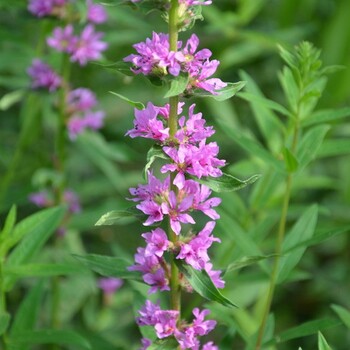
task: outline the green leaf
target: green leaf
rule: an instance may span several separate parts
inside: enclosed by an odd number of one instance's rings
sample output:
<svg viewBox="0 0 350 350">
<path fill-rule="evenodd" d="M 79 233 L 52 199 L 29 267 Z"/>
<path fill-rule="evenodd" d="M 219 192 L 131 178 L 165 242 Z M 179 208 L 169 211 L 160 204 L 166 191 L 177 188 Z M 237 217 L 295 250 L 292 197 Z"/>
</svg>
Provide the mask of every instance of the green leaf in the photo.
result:
<svg viewBox="0 0 350 350">
<path fill-rule="evenodd" d="M 98 62 L 100 61 L 94 61 L 93 63 L 100 66 L 104 67 L 107 70 L 112 72 L 116 72 L 117 71 L 125 75 L 134 77 L 135 75 L 136 74 L 132 72 L 130 68 L 130 64 L 122 61 L 120 61 L 113 63 L 107 62 L 109 63 Z"/>
<path fill-rule="evenodd" d="M 90 254 L 82 256 L 73 254 L 73 256 L 90 269 L 101 275 L 108 277 L 116 277 L 126 279 L 130 279 L 139 281 L 142 280 L 139 273 L 132 271 L 128 271 L 127 269 L 131 264 L 130 262 L 124 259 L 120 258 L 101 255 Z"/>
<path fill-rule="evenodd" d="M 327 125 L 321 125 L 312 128 L 306 133 L 299 144 L 297 154 L 297 158 L 299 162 L 299 171 L 306 167 L 316 156 L 325 136 L 328 131 L 330 127 Z"/>
<path fill-rule="evenodd" d="M 162 147 L 158 145 L 153 145 L 149 150 L 147 153 L 147 162 L 145 166 L 143 171 L 144 175 L 144 178 L 147 178 L 147 175 L 148 171 L 156 159 L 169 159 L 169 158 L 164 152 L 162 149 Z"/>
<path fill-rule="evenodd" d="M 307 322 L 295 327 L 289 329 L 283 332 L 274 338 L 263 344 L 265 345 L 269 345 L 277 343 L 281 343 L 289 340 L 299 338 L 317 333 L 318 331 L 333 327 L 340 325 L 340 322 L 336 320 L 328 318 L 322 318 L 324 319 L 319 319 Z"/>
<path fill-rule="evenodd" d="M 350 140 L 345 138 L 343 139 L 335 139 L 325 140 L 320 147 L 317 153 L 317 158 L 324 157 L 329 157 L 342 155 L 346 155 L 350 154 Z"/>
<path fill-rule="evenodd" d="M 223 270 L 223 275 L 228 273 L 228 272 L 240 269 L 250 265 L 258 263 L 260 261 L 271 258 L 277 256 L 274 254 L 270 254 L 272 255 L 264 256 L 246 256 L 237 261 L 233 262 L 234 263 L 229 264 L 227 268 Z"/>
<path fill-rule="evenodd" d="M 158 339 L 147 348 L 149 350 L 172 350 L 177 349 L 179 345 L 177 341 L 173 338 L 172 337 L 170 338 L 171 337 L 164 339 Z"/>
<path fill-rule="evenodd" d="M 285 147 L 283 151 L 284 158 L 286 166 L 287 171 L 290 173 L 294 172 L 297 170 L 298 166 L 298 161 L 295 157 L 287 147 Z"/>
<path fill-rule="evenodd" d="M 342 321 L 346 327 L 350 329 L 350 311 L 341 306 L 334 304 L 330 306 L 331 307 Z"/>
<path fill-rule="evenodd" d="M 0 110 L 2 110 L 3 111 L 8 109 L 13 105 L 22 100 L 25 94 L 26 94 L 26 90 L 21 89 L 19 90 L 13 91 L 4 95 L 0 100 Z"/>
<path fill-rule="evenodd" d="M 17 206 L 13 205 L 10 210 L 6 218 L 4 226 L 0 233 L 0 243 L 7 239 L 5 238 L 11 235 L 13 228 L 15 224 L 16 218 L 16 211 L 17 213 L 16 207 Z M 0 248 L 0 252 L 2 251 Z"/>
<path fill-rule="evenodd" d="M 17 333 L 25 330 L 29 330 L 33 329 L 37 321 L 41 305 L 43 293 L 44 292 L 43 283 L 39 282 L 29 291 L 20 305 L 14 317 L 14 320 L 10 332 L 10 336 L 14 338 L 16 337 Z"/>
<path fill-rule="evenodd" d="M 307 118 L 302 121 L 301 124 L 303 127 L 318 124 L 342 120 L 342 119 L 350 117 L 350 107 L 346 107 L 341 109 L 321 110 L 317 111 Z"/>
<path fill-rule="evenodd" d="M 187 74 L 180 74 L 176 77 L 172 79 L 170 83 L 170 88 L 164 96 L 164 98 L 167 98 L 179 95 L 183 93 L 186 89 L 188 85 L 189 79 L 189 75 Z"/>
<path fill-rule="evenodd" d="M 16 347 L 16 346 L 36 344 L 54 344 L 63 345 L 76 346 L 83 349 L 91 349 L 90 343 L 87 340 L 77 333 L 72 331 L 66 330 L 58 330 L 48 329 L 46 330 L 27 330 L 19 331 L 14 338 L 10 338 L 9 341 L 10 346 Z"/>
<path fill-rule="evenodd" d="M 213 283 L 208 273 L 204 270 L 196 270 L 189 265 L 177 259 L 176 263 L 180 270 L 185 276 L 195 291 L 203 297 L 209 300 L 217 302 L 225 306 L 230 307 L 238 307 L 228 299 L 222 295 Z"/>
<path fill-rule="evenodd" d="M 65 275 L 76 274 L 80 274 L 87 270 L 81 267 L 74 264 L 25 264 L 27 265 L 22 265 L 10 267 L 4 267 L 4 274 L 9 276 L 22 277 L 44 277 Z"/>
<path fill-rule="evenodd" d="M 110 91 L 108 92 L 116 96 L 125 101 L 129 104 L 138 109 L 141 110 L 145 109 L 145 108 L 144 104 L 140 102 L 136 102 L 131 100 L 124 96 L 120 94 L 115 92 Z"/>
<path fill-rule="evenodd" d="M 254 175 L 246 180 L 241 180 L 229 174 L 223 173 L 220 177 L 216 178 L 212 177 L 203 177 L 199 179 L 191 176 L 189 177 L 194 179 L 198 182 L 207 186 L 211 189 L 216 192 L 227 192 L 239 190 L 253 183 L 259 179 L 261 175 Z"/>
<path fill-rule="evenodd" d="M 9 313 L 5 312 L 0 312 L 0 336 L 5 333 L 8 327 L 10 320 L 11 317 Z"/>
<path fill-rule="evenodd" d="M 102 215 L 100 219 L 95 223 L 95 226 L 108 225 L 116 225 L 123 219 L 133 217 L 131 218 L 136 218 L 142 221 L 146 216 L 135 207 L 131 207 L 123 210 L 116 210 L 108 212 Z"/>
<path fill-rule="evenodd" d="M 18 224 L 16 226 L 13 233 L 11 243 L 17 242 L 22 239 L 20 243 L 15 247 L 9 255 L 4 265 L 5 269 L 23 264 L 35 255 L 43 246 L 50 236 L 61 223 L 65 212 L 65 207 L 56 207 L 43 210 L 25 219 Z M 6 276 L 4 280 L 4 284 L 5 290 L 9 290 L 15 282 L 16 277 Z"/>
<path fill-rule="evenodd" d="M 300 98 L 299 93 L 299 89 L 294 77 L 291 69 L 285 66 L 283 69 L 281 74 L 279 74 L 279 79 L 281 83 L 285 95 L 291 110 L 294 114 L 296 114 L 298 110 L 298 103 Z"/>
<path fill-rule="evenodd" d="M 280 45 L 277 45 L 279 50 L 280 55 L 287 65 L 293 68 L 297 68 L 297 62 L 293 54 L 286 49 Z"/>
<path fill-rule="evenodd" d="M 233 97 L 233 96 L 245 86 L 246 82 L 244 81 L 240 81 L 236 83 L 227 83 L 226 87 L 220 90 L 217 90 L 215 95 L 206 91 L 202 89 L 195 89 L 191 94 L 191 96 L 198 97 L 209 97 L 214 99 L 217 101 L 223 101 Z"/>
<path fill-rule="evenodd" d="M 318 332 L 318 350 L 332 350 L 332 349 L 329 345 L 324 337 L 321 332 Z"/>
<path fill-rule="evenodd" d="M 280 283 L 284 281 L 288 277 L 290 273 L 300 260 L 306 249 L 306 247 L 304 246 L 298 248 L 289 253 L 284 253 L 300 242 L 312 237 L 314 233 L 317 221 L 318 211 L 317 205 L 313 205 L 307 209 L 295 224 L 291 230 L 287 235 L 283 243 L 282 250 L 282 256 L 280 260 L 277 282 Z"/>
</svg>

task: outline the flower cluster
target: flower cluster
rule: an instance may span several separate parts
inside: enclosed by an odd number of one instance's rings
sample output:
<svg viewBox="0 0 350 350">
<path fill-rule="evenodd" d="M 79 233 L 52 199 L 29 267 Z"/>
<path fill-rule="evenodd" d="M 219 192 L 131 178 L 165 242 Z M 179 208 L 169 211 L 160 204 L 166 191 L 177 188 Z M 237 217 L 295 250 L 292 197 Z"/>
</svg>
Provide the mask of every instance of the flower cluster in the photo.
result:
<svg viewBox="0 0 350 350">
<path fill-rule="evenodd" d="M 206 335 L 216 327 L 216 321 L 212 320 L 205 320 L 205 317 L 211 312 L 207 310 L 200 311 L 197 307 L 193 311 L 194 318 L 191 324 L 183 323 L 178 326 L 179 311 L 173 310 L 161 310 L 159 303 L 155 304 L 148 300 L 140 311 L 139 309 L 139 316 L 137 319 L 138 326 L 153 326 L 156 332 L 158 338 L 162 339 L 173 335 L 178 342 L 181 349 L 199 349 L 200 343 L 197 337 Z M 210 342 L 203 345 L 202 350 L 216 350 L 219 349 Z M 151 345 L 151 341 L 148 339 L 143 339 L 142 342 L 144 346 L 143 349 L 147 349 L 147 347 Z"/>
<path fill-rule="evenodd" d="M 71 62 L 77 62 L 81 65 L 86 65 L 88 61 L 100 59 L 102 51 L 107 48 L 107 44 L 101 40 L 103 33 L 95 31 L 94 24 L 99 24 L 107 21 L 107 14 L 103 6 L 98 4 L 94 4 L 91 0 L 86 0 L 87 12 L 86 19 L 88 23 L 79 34 L 75 33 L 76 29 L 73 25 L 69 13 L 73 11 L 74 1 L 68 0 L 30 0 L 28 8 L 31 13 L 39 17 L 50 16 L 55 16 L 65 20 L 68 24 L 63 27 L 56 27 L 46 41 L 48 46 L 58 51 L 69 55 Z M 66 93 L 66 110 L 65 122 L 67 126 L 69 138 L 74 141 L 78 135 L 87 129 L 96 130 L 103 126 L 104 112 L 93 110 L 97 103 L 96 98 L 94 93 L 88 89 L 84 88 L 80 88 L 71 90 L 69 82 L 61 77 L 48 65 L 39 59 L 34 59 L 31 66 L 26 70 L 31 79 L 31 85 L 33 89 L 43 88 L 53 92 L 62 87 Z"/>
<path fill-rule="evenodd" d="M 218 143 L 207 141 L 215 132 L 212 126 L 208 126 L 201 113 L 195 113 L 195 103 L 185 108 L 185 104 L 173 99 L 171 105 L 157 106 L 149 102 L 143 110 L 135 109 L 134 114 L 133 128 L 125 134 L 133 138 L 140 137 L 153 140 L 156 144 L 152 151 L 161 159 L 160 172 L 163 177 L 157 178 L 153 171 L 147 171 L 147 183 L 130 188 L 131 199 L 145 218 L 143 225 L 147 227 L 161 225 L 166 222 L 170 229 L 168 235 L 161 226 L 142 234 L 145 241 L 145 246 L 137 248 L 134 265 L 130 266 L 128 270 L 141 272 L 144 282 L 150 286 L 149 293 L 172 291 L 172 310 L 162 310 L 159 303 L 154 304 L 148 299 L 140 311 L 137 320 L 138 326 L 153 326 L 157 339 L 170 338 L 178 343 L 173 348 L 200 350 L 218 350 L 211 341 L 201 346 L 199 338 L 206 335 L 216 327 L 216 320 L 204 320 L 210 310 L 193 309 L 194 320 L 190 323 L 181 319 L 179 307 L 173 299 L 179 288 L 189 292 L 193 291 L 190 281 L 183 273 L 179 273 L 174 266 L 174 262 L 179 266 L 179 270 L 183 272 L 181 266 L 197 274 L 196 270 L 209 277 L 215 287 L 223 289 L 225 282 L 221 279 L 221 270 L 214 270 L 208 252 L 213 243 L 221 241 L 213 233 L 219 215 L 215 208 L 222 202 L 220 198 L 211 196 L 212 190 L 204 183 L 211 183 L 208 179 L 223 176 L 221 168 L 227 163 L 218 157 L 219 151 Z M 214 95 L 228 85 L 219 79 L 212 77 L 219 65 L 219 60 L 211 60 L 212 52 L 208 49 L 199 49 L 199 38 L 194 34 L 184 43 L 179 41 L 171 46 L 168 34 L 153 32 L 152 37 L 132 46 L 138 52 L 125 57 L 123 61 L 132 63 L 131 70 L 136 74 L 163 78 L 170 75 L 172 80 L 180 76 L 188 79 L 183 95 L 189 95 L 196 89 L 202 89 Z M 177 13 L 175 22 L 179 31 L 187 28 L 198 14 L 194 6 L 211 4 L 211 0 L 178 0 Z M 165 12 L 165 18 L 170 19 L 170 0 L 156 2 Z M 199 231 L 191 225 L 196 225 L 197 217 L 203 215 L 209 219 Z M 142 350 L 149 348 L 154 339 L 142 339 Z M 141 0 L 130 0 L 135 3 Z"/>
<path fill-rule="evenodd" d="M 67 113 L 70 116 L 67 123 L 68 130 L 70 139 L 72 140 L 76 139 L 77 135 L 81 133 L 86 129 L 96 130 L 101 128 L 103 125 L 103 121 L 105 114 L 103 111 L 93 111 L 93 109 L 97 104 L 96 96 L 92 91 L 86 88 L 79 88 L 69 92 L 66 99 Z"/>
<path fill-rule="evenodd" d="M 188 75 L 189 81 L 185 93 L 190 94 L 192 90 L 197 88 L 205 90 L 215 95 L 218 91 L 228 85 L 217 78 L 210 78 L 216 71 L 219 64 L 219 60 L 210 60 L 212 53 L 209 49 L 204 49 L 197 51 L 199 44 L 199 39 L 194 33 L 182 49 L 182 42 L 178 40 L 178 51 L 175 52 L 170 50 L 169 37 L 167 34 L 153 32 L 152 38 L 140 43 L 133 45 L 138 54 L 132 54 L 124 58 L 124 61 L 133 63 L 132 71 L 136 74 L 163 76 L 170 74 L 176 77 L 181 73 Z"/>
</svg>

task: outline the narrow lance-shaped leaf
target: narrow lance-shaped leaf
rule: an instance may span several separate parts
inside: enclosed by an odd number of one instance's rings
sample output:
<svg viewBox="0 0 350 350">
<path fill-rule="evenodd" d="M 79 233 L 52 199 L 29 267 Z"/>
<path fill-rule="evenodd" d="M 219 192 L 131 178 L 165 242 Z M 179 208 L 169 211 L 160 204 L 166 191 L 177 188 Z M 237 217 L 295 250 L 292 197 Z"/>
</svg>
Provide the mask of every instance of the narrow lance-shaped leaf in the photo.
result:
<svg viewBox="0 0 350 350">
<path fill-rule="evenodd" d="M 176 263 L 180 270 L 185 276 L 195 291 L 203 297 L 209 300 L 217 302 L 225 306 L 230 307 L 238 307 L 228 299 L 222 295 L 213 283 L 208 273 L 204 270 L 197 270 L 192 268 L 191 266 L 184 263 L 180 260 L 176 260 Z"/>
<path fill-rule="evenodd" d="M 9 324 L 10 320 L 11 317 L 9 313 L 5 312 L 0 312 L 0 336 L 5 333 Z"/>
<path fill-rule="evenodd" d="M 331 307 L 342 321 L 346 326 L 349 330 L 350 328 L 350 311 L 346 309 L 345 308 L 338 305 L 333 304 Z"/>
<path fill-rule="evenodd" d="M 241 180 L 229 174 L 223 173 L 223 175 L 219 177 L 203 177 L 199 179 L 195 178 L 197 182 L 198 182 L 207 186 L 211 189 L 216 192 L 226 192 L 235 191 L 243 188 L 253 183 L 259 179 L 261 175 L 254 175 L 246 180 Z M 193 178 L 195 177 L 190 177 Z"/>
<path fill-rule="evenodd" d="M 130 99 L 120 94 L 115 92 L 110 91 L 108 92 L 114 95 L 127 102 L 127 103 L 140 110 L 145 109 L 145 107 L 143 103 L 130 100 Z"/>
<path fill-rule="evenodd" d="M 183 93 L 187 87 L 189 80 L 189 75 L 187 74 L 179 74 L 178 76 L 172 79 L 170 84 L 170 88 L 166 94 L 165 93 L 164 98 L 168 98 L 170 97 L 179 95 Z"/>
<path fill-rule="evenodd" d="M 169 158 L 164 152 L 161 147 L 162 146 L 157 145 L 153 145 L 149 150 L 147 153 L 147 162 L 144 168 L 143 174 L 144 172 L 144 178 L 147 178 L 147 173 L 156 159 L 169 159 Z"/>
<path fill-rule="evenodd" d="M 10 235 L 12 231 L 15 224 L 16 218 L 16 207 L 17 206 L 13 205 L 10 210 L 6 218 L 4 226 L 1 231 L 0 234 L 0 243 L 7 239 L 5 238 Z M 1 248 L 0 251 L 1 252 L 2 252 Z"/>
<path fill-rule="evenodd" d="M 253 264 L 255 264 L 263 260 L 277 256 L 274 254 L 270 254 L 272 255 L 264 256 L 249 256 L 241 258 L 241 259 L 230 264 L 229 264 L 227 268 L 223 270 L 223 274 L 225 274 L 231 271 L 237 270 Z"/>
<path fill-rule="evenodd" d="M 178 343 L 174 338 L 168 338 L 164 339 L 160 339 L 156 341 L 147 348 L 149 350 L 172 350 L 177 349 L 179 344 Z"/>
<path fill-rule="evenodd" d="M 233 83 L 227 83 L 227 86 L 224 88 L 216 91 L 216 94 L 212 94 L 204 90 L 194 90 L 191 94 L 191 96 L 198 97 L 209 97 L 214 99 L 217 101 L 223 101 L 228 99 L 231 98 L 246 85 L 246 81 L 239 81 L 241 82 Z"/>
<path fill-rule="evenodd" d="M 120 221 L 121 220 L 127 218 L 134 218 L 138 219 L 142 221 L 147 217 L 135 207 L 125 209 L 121 210 L 116 210 L 108 212 L 102 215 L 100 219 L 96 222 L 95 226 L 110 225 L 117 225 Z"/>
<path fill-rule="evenodd" d="M 332 349 L 329 345 L 324 337 L 321 332 L 318 332 L 318 350 L 332 350 Z"/>
<path fill-rule="evenodd" d="M 101 275 L 108 277 L 115 277 L 119 278 L 136 280 L 140 281 L 141 279 L 140 274 L 136 272 L 127 270 L 131 263 L 124 259 L 120 258 L 100 255 L 92 254 L 82 256 L 80 255 L 72 255 L 76 258 L 82 263 L 90 269 Z"/>
<path fill-rule="evenodd" d="M 288 148 L 285 147 L 283 151 L 284 158 L 286 166 L 287 171 L 291 173 L 296 171 L 298 167 L 299 164 L 298 161 Z"/>
</svg>

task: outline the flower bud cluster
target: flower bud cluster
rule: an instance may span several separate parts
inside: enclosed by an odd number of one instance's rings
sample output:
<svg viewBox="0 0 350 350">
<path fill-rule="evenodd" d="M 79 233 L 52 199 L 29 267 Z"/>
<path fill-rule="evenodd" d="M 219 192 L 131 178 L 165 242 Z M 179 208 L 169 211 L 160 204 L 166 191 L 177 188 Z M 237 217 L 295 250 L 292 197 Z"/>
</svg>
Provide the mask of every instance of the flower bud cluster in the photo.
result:
<svg viewBox="0 0 350 350">
<path fill-rule="evenodd" d="M 134 65 L 131 69 L 135 74 L 152 75 L 163 77 L 169 74 L 176 77 L 181 73 L 187 75 L 189 79 L 187 87 L 184 94 L 190 94 L 195 89 L 202 89 L 216 95 L 218 91 L 228 85 L 217 78 L 210 78 L 216 71 L 219 64 L 219 60 L 209 60 L 213 53 L 208 49 L 204 49 L 197 51 L 199 44 L 199 38 L 193 33 L 182 49 L 182 42 L 178 41 L 176 52 L 170 50 L 169 37 L 167 34 L 153 32 L 152 38 L 140 43 L 133 45 L 138 54 L 132 54 L 123 59 L 124 61 L 130 62 Z"/>
<path fill-rule="evenodd" d="M 79 13 L 73 9 L 74 1 L 68 0 L 29 0 L 28 10 L 37 17 L 47 17 L 45 16 L 57 17 L 67 25 L 55 27 L 52 33 L 46 40 L 48 46 L 59 52 L 69 55 L 71 62 L 78 62 L 81 66 L 86 65 L 88 61 L 100 59 L 103 51 L 107 48 L 107 44 L 101 40 L 103 33 L 95 31 L 94 24 L 99 24 L 107 21 L 107 14 L 103 6 L 98 4 L 94 4 L 91 0 L 86 0 L 87 14 L 85 20 L 89 23 L 78 33 L 76 33 L 77 29 L 73 26 L 73 22 L 77 22 L 81 19 L 75 15 L 70 15 Z M 97 104 L 95 94 L 87 88 L 70 89 L 70 83 L 54 71 L 54 69 L 40 59 L 34 59 L 27 72 L 31 79 L 31 85 L 33 89 L 45 89 L 52 93 L 59 88 L 65 89 L 66 99 L 65 121 L 68 130 L 69 138 L 73 140 L 86 129 L 97 130 L 103 126 L 104 112 L 92 110 Z"/>
</svg>

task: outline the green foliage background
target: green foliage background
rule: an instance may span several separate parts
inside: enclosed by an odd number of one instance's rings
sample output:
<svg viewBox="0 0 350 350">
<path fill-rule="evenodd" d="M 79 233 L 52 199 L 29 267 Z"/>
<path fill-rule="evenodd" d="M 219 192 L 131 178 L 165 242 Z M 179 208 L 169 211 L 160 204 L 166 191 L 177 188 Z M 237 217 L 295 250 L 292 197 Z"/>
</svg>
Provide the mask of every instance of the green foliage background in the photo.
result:
<svg viewBox="0 0 350 350">
<path fill-rule="evenodd" d="M 327 122 L 329 126 L 324 142 L 306 144 L 314 161 L 295 177 L 287 223 L 288 228 L 314 204 L 318 204 L 318 219 L 314 241 L 306 251 L 299 264 L 288 277 L 288 283 L 278 287 L 273 305 L 275 332 L 282 342 L 279 349 L 315 349 L 317 345 L 317 330 L 321 330 L 330 345 L 336 350 L 347 350 L 350 346 L 350 330 L 339 321 L 336 304 L 349 309 L 350 276 L 349 251 L 350 202 L 350 126 L 349 122 L 350 82 L 350 2 L 346 0 L 216 0 L 212 6 L 203 9 L 204 22 L 197 22 L 193 30 L 201 40 L 201 48 L 208 47 L 221 62 L 217 75 L 224 81 L 247 80 L 247 93 L 260 94 L 287 107 L 279 79 L 283 64 L 277 45 L 290 49 L 302 40 L 308 40 L 322 50 L 321 59 L 325 65 L 341 65 L 345 67 L 331 75 L 317 108 L 326 111 L 339 108 L 339 117 Z M 77 268 L 68 276 L 62 277 L 61 293 L 64 301 L 60 308 L 59 318 L 64 329 L 75 329 L 97 349 L 136 349 L 140 337 L 130 306 L 145 293 L 145 288 L 137 282 L 131 282 L 118 291 L 111 305 L 104 306 L 96 286 L 96 276 L 87 271 L 81 272 L 79 263 L 70 255 L 92 253 L 122 257 L 131 261 L 136 248 L 141 244 L 140 234 L 145 231 L 138 221 L 127 218 L 117 226 L 94 227 L 95 222 L 107 211 L 128 208 L 128 188 L 143 182 L 142 172 L 151 143 L 147 140 L 131 140 L 123 135 L 132 125 L 133 111 L 131 106 L 108 92 L 113 91 L 143 103 L 164 104 L 165 88 L 150 84 L 145 78 L 122 75 L 110 65 L 133 52 L 131 45 L 151 36 L 152 31 L 166 31 L 166 25 L 156 11 L 146 14 L 108 0 L 109 22 L 101 27 L 109 44 L 103 65 L 91 64 L 83 68 L 74 65 L 72 82 L 75 87 L 90 87 L 97 95 L 100 107 L 106 111 L 106 123 L 101 134 L 86 133 L 75 142 L 69 144 L 67 174 L 69 187 L 78 192 L 84 210 L 72 219 L 65 240 L 55 249 L 48 243 L 39 254 L 29 258 L 30 263 L 66 263 Z M 197 108 L 218 131 L 213 138 L 221 147 L 221 157 L 227 160 L 229 173 L 240 178 L 246 178 L 257 173 L 262 175 L 259 181 L 239 192 L 222 194 L 221 217 L 215 234 L 225 243 L 212 249 L 214 265 L 222 270 L 235 263 L 226 273 L 227 286 L 224 294 L 241 307 L 237 310 L 227 309 L 212 303 L 206 303 L 220 324 L 214 336 L 222 349 L 242 349 L 256 329 L 268 280 L 263 272 L 270 264 L 270 259 L 254 260 L 251 256 L 267 256 L 273 253 L 274 239 L 284 191 L 283 178 L 269 161 L 269 156 L 281 157 L 278 151 L 279 137 L 268 123 L 272 115 L 286 125 L 286 118 L 265 104 L 253 103 L 251 98 L 242 94 L 228 101 L 196 100 Z M 37 211 L 27 197 L 49 178 L 54 181 L 50 174 L 56 118 L 52 105 L 52 97 L 46 94 L 30 92 L 26 70 L 33 57 L 45 55 L 53 65 L 59 65 L 60 56 L 46 49 L 41 40 L 56 25 L 54 20 L 39 20 L 27 13 L 25 0 L 0 1 L 0 97 L 0 152 L 1 220 L 5 218 L 13 202 L 18 206 L 18 221 Z M 42 294 L 43 302 L 36 325 L 38 329 L 47 323 L 50 299 L 48 278 L 38 288 L 38 274 L 26 272 L 9 293 L 8 304 L 11 312 L 16 313 L 20 302 L 25 297 L 35 299 Z M 310 332 L 283 333 L 290 329 L 316 319 L 324 319 Z M 184 314 L 189 315 L 191 307 L 204 302 L 199 296 L 186 296 Z M 266 152 L 262 154 L 247 146 L 242 137 L 253 140 Z M 185 40 L 191 33 L 185 31 L 180 39 Z M 75 349 L 73 339 L 68 347 Z"/>
</svg>

